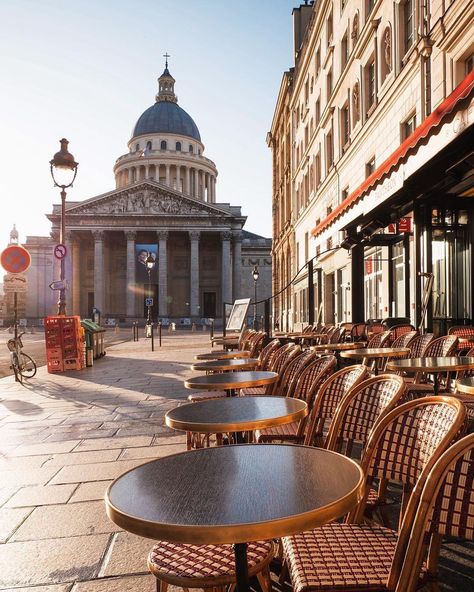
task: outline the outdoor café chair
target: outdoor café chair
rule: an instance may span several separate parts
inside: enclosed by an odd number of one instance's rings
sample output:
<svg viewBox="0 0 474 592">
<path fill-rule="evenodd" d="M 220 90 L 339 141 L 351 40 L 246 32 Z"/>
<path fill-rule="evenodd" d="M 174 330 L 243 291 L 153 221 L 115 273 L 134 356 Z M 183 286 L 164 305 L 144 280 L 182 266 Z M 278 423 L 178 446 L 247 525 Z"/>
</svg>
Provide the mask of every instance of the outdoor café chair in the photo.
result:
<svg viewBox="0 0 474 592">
<path fill-rule="evenodd" d="M 410 350 L 409 358 L 419 358 L 423 356 L 425 351 L 428 346 L 434 339 L 434 334 L 430 333 L 426 333 L 422 335 L 419 335 L 409 342 L 407 346 Z"/>
<path fill-rule="evenodd" d="M 310 445 L 321 446 L 323 443 L 325 426 L 327 422 L 331 420 L 336 410 L 339 403 L 342 399 L 349 391 L 353 387 L 369 376 L 368 368 L 364 365 L 360 364 L 346 367 L 336 372 L 327 378 L 315 395 L 314 403 L 307 423 L 307 427 L 304 442 L 305 445 Z"/>
<path fill-rule="evenodd" d="M 233 545 L 201 545 L 174 543 L 159 541 L 153 547 L 148 557 L 148 569 L 156 578 L 156 592 L 167 592 L 169 585 L 181 587 L 187 592 L 189 588 L 213 589 L 210 592 L 226 592 L 229 586 L 235 585 L 236 581 L 235 565 Z M 269 565 L 275 554 L 275 544 L 271 541 L 249 542 L 247 552 L 249 576 L 256 576 L 263 592 L 271 592 L 271 586 Z"/>
<path fill-rule="evenodd" d="M 421 499 L 417 509 L 409 542 L 396 592 L 412 592 L 422 585 L 432 583 L 436 584 L 438 560 L 443 537 L 474 541 L 474 499 L 473 495 L 474 465 L 474 434 L 470 434 L 451 445 L 439 458 L 431 471 L 421 494 Z"/>
<path fill-rule="evenodd" d="M 309 364 L 299 375 L 295 377 L 296 383 L 288 394 L 306 402 L 308 406 L 308 412 L 310 415 L 315 396 L 319 389 L 328 376 L 333 372 L 337 364 L 336 358 L 332 355 L 328 355 L 319 358 Z M 307 418 L 303 420 L 269 428 L 257 430 L 255 434 L 255 438 L 257 442 L 283 442 L 302 443 L 304 439 L 305 429 Z"/>
<path fill-rule="evenodd" d="M 389 331 L 385 331 L 376 334 L 369 340 L 367 344 L 367 348 L 381 348 L 387 346 L 389 341 L 391 332 Z"/>
<path fill-rule="evenodd" d="M 282 346 L 274 352 L 273 357 L 267 365 L 267 370 L 274 372 L 282 376 L 287 366 L 293 358 L 297 357 L 301 352 L 301 347 L 293 343 L 289 343 Z M 277 383 L 262 387 L 251 387 L 240 390 L 240 395 L 270 395 L 274 393 L 274 386 L 279 384 L 277 380 Z"/>
<path fill-rule="evenodd" d="M 334 522 L 321 527 L 282 539 L 285 559 L 285 568 L 282 572 L 283 578 L 288 568 L 294 592 L 307 592 L 330 591 L 335 592 L 394 591 L 398 583 L 422 489 L 433 466 L 459 433 L 465 419 L 465 409 L 462 403 L 450 397 L 440 396 L 410 401 L 394 408 L 377 422 L 370 436 L 361 461 L 361 467 L 365 474 L 366 490 L 364 497 L 348 515 L 343 523 Z M 398 532 L 378 524 L 364 523 L 364 515 L 368 493 L 375 479 L 393 480 L 402 484 L 405 492 L 401 513 L 401 525 Z"/>
<path fill-rule="evenodd" d="M 419 334 L 416 330 L 414 331 L 410 331 L 402 334 L 397 337 L 393 342 L 391 346 L 393 348 L 407 348 L 411 342 Z"/>
</svg>

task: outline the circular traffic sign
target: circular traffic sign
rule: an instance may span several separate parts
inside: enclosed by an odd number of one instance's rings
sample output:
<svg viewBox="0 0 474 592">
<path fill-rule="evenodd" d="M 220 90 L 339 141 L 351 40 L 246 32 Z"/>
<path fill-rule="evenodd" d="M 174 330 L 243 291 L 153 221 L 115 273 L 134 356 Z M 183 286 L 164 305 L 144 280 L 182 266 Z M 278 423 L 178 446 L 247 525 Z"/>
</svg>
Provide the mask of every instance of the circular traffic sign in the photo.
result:
<svg viewBox="0 0 474 592">
<path fill-rule="evenodd" d="M 3 268 L 10 273 L 21 273 L 27 270 L 31 263 L 31 258 L 29 252 L 24 247 L 17 245 L 12 245 L 2 250 L 0 257 L 0 261 Z"/>
<path fill-rule="evenodd" d="M 67 249 L 65 245 L 61 243 L 60 243 L 55 246 L 54 251 L 54 256 L 58 259 L 62 259 L 66 256 L 67 252 Z"/>
</svg>

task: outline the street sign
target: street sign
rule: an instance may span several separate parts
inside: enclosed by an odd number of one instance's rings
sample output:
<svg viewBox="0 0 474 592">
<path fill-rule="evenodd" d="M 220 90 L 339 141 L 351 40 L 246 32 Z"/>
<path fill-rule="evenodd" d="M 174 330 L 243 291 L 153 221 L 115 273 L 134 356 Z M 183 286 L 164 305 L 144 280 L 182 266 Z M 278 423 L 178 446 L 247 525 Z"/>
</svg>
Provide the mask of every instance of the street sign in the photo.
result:
<svg viewBox="0 0 474 592">
<path fill-rule="evenodd" d="M 11 245 L 3 250 L 0 256 L 1 265 L 8 273 L 22 273 L 27 270 L 31 263 L 31 258 L 29 253 L 26 249 L 19 245 Z"/>
<path fill-rule="evenodd" d="M 67 281 L 65 280 L 56 280 L 58 281 L 53 281 L 49 286 L 51 290 L 61 290 L 66 289 L 68 288 Z"/>
<path fill-rule="evenodd" d="M 4 277 L 4 292 L 14 292 L 23 293 L 27 291 L 27 282 L 25 277 L 21 275 L 16 275 L 10 274 Z"/>
<path fill-rule="evenodd" d="M 148 308 L 149 307 L 153 306 L 153 298 L 151 297 L 147 297 L 145 300 L 145 304 Z"/>
<path fill-rule="evenodd" d="M 61 243 L 60 243 L 55 246 L 54 251 L 54 255 L 57 259 L 61 260 L 65 257 L 67 253 L 67 249 L 65 245 Z"/>
</svg>

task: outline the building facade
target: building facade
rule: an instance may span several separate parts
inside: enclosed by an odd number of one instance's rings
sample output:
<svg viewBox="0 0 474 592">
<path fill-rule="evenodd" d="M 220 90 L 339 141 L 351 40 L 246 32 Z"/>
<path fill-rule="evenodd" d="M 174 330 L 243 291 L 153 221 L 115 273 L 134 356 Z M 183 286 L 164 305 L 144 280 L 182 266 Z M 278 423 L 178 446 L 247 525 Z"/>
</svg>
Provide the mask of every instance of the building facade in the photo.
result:
<svg viewBox="0 0 474 592">
<path fill-rule="evenodd" d="M 99 309 L 104 319 L 110 317 L 123 322 L 146 318 L 148 297 L 152 299 L 152 317 L 161 319 L 198 321 L 204 318 L 222 318 L 223 304 L 244 297 L 252 297 L 254 290 L 248 290 L 245 265 L 258 254 L 259 265 L 264 269 L 260 283 L 260 296 L 271 296 L 271 240 L 243 231 L 246 220 L 240 207 L 218 202 L 216 196 L 217 169 L 214 162 L 204 156 L 204 145 L 195 122 L 178 104 L 174 88 L 175 83 L 167 64 L 159 80 L 159 90 L 154 104 L 139 117 L 128 143 L 128 152 L 117 159 L 114 167 L 115 190 L 86 200 L 66 203 L 66 241 L 67 253 L 65 271 L 68 284 L 67 313 L 90 317 L 93 308 Z M 36 288 L 28 296 L 27 316 L 39 317 L 54 313 L 54 300 L 48 288 L 50 281 L 59 278 L 59 262 L 52 256 L 54 244 L 58 241 L 62 206 L 55 205 L 48 217 L 52 225 L 52 238 L 28 237 L 25 247 L 30 250 L 33 262 L 29 272 L 29 283 Z M 148 272 L 145 262 L 150 253 L 154 261 L 154 267 Z"/>
<path fill-rule="evenodd" d="M 275 299 L 275 319 L 285 327 L 306 323 L 313 318 L 329 323 L 356 322 L 372 318 L 409 317 L 414 325 L 421 323 L 424 282 L 432 273 L 434 284 L 425 325 L 441 333 L 450 326 L 474 321 L 472 257 L 474 242 L 474 112 L 474 3 L 464 0 L 422 2 L 415 0 L 322 0 L 301 5 L 293 11 L 295 65 L 284 75 L 268 141 L 273 153 L 274 178 L 273 199 L 274 232 L 273 255 L 274 286 L 285 284 L 303 268 L 285 297 L 287 310 Z M 286 271 L 285 241 L 294 245 L 290 271 Z M 309 286 L 306 264 L 314 259 L 314 283 Z M 314 296 L 314 311 L 309 309 Z M 287 181 L 290 189 L 282 191 Z"/>
</svg>

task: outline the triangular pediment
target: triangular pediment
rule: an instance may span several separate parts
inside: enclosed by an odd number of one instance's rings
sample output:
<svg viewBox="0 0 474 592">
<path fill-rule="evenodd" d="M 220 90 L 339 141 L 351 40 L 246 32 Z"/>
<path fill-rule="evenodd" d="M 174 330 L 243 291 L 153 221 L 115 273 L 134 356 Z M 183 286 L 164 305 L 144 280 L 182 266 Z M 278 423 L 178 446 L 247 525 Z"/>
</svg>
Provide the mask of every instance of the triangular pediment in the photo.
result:
<svg viewBox="0 0 474 592">
<path fill-rule="evenodd" d="M 182 194 L 161 184 L 150 181 L 146 181 L 110 192 L 67 207 L 67 215 L 96 216 L 120 215 L 133 216 L 195 216 L 227 218 L 233 216 L 226 208 L 213 204 L 209 204 Z"/>
</svg>

